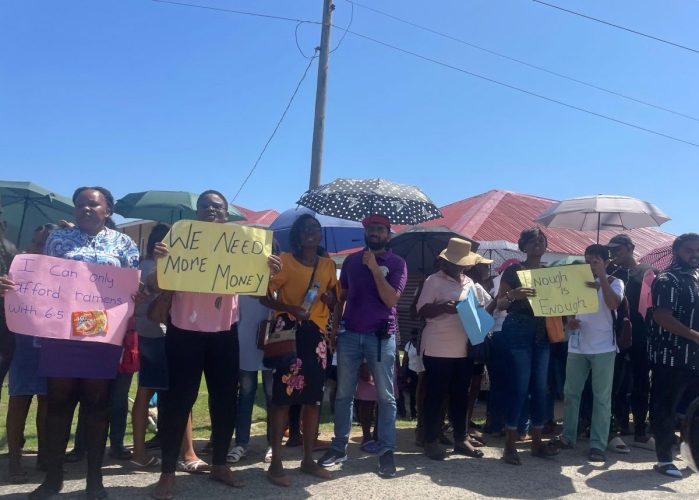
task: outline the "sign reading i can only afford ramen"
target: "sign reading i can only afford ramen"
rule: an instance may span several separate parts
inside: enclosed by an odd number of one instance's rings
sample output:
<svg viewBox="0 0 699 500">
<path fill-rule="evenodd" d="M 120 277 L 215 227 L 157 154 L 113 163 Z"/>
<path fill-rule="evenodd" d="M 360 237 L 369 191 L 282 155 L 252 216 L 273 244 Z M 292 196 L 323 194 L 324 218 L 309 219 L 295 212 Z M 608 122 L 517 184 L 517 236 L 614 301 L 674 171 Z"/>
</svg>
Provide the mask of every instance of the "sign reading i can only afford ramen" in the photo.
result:
<svg viewBox="0 0 699 500">
<path fill-rule="evenodd" d="M 270 275 L 267 260 L 272 251 L 272 233 L 266 230 L 230 224 L 223 224 L 189 220 L 182 220 L 175 223 L 163 241 L 169 246 L 169 255 L 158 259 L 157 266 L 158 287 L 168 290 L 225 294 L 238 294 L 265 295 Z"/>
<path fill-rule="evenodd" d="M 103 342 L 121 346 L 128 326 L 128 320 L 134 313 L 133 297 L 138 291 L 140 271 L 136 269 L 124 269 L 110 266 L 32 254 L 20 254 L 15 257 L 11 265 L 9 276 L 16 284 L 15 288 L 5 293 L 5 312 L 8 328 L 15 333 L 57 339 Z"/>
<path fill-rule="evenodd" d="M 517 272 L 523 287 L 536 289 L 536 296 L 528 298 L 535 315 L 546 317 L 593 313 L 597 311 L 599 307 L 597 289 L 586 287 L 585 283 L 594 281 L 590 266 L 586 264 L 527 270 L 522 270 Z"/>
</svg>

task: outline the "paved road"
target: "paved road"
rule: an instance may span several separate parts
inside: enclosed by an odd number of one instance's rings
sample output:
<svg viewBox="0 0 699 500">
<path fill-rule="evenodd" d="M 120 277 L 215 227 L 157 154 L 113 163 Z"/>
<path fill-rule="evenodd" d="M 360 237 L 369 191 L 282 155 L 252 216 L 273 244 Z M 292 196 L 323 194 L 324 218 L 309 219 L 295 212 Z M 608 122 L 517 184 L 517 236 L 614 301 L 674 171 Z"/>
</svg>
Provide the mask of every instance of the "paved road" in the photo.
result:
<svg viewBox="0 0 699 500">
<path fill-rule="evenodd" d="M 300 499 L 312 496 L 319 498 L 389 498 L 394 499 L 471 498 L 488 497 L 534 499 L 568 496 L 572 497 L 593 496 L 597 498 L 615 497 L 652 498 L 676 494 L 690 498 L 699 498 L 699 475 L 690 475 L 687 469 L 683 480 L 673 480 L 651 471 L 655 453 L 634 448 L 630 455 L 608 454 L 608 462 L 603 466 L 589 464 L 585 458 L 585 443 L 580 443 L 577 450 L 565 451 L 556 458 L 548 460 L 533 458 L 525 452 L 526 446 L 522 447 L 523 466 L 515 467 L 501 463 L 499 447 L 484 447 L 485 457 L 481 459 L 454 457 L 442 462 L 434 462 L 424 457 L 412 443 L 412 430 L 398 430 L 400 451 L 396 456 L 398 471 L 396 478 L 390 480 L 382 479 L 375 474 L 378 459 L 361 453 L 356 444 L 350 447 L 350 460 L 336 469 L 332 480 L 320 483 L 298 471 L 300 455 L 300 448 L 285 450 L 286 464 L 294 481 L 293 487 L 282 490 L 269 484 L 264 475 L 265 465 L 260 462 L 265 447 L 261 437 L 254 438 L 250 454 L 238 468 L 247 484 L 244 489 L 234 490 L 208 480 L 205 475 L 197 476 L 178 474 L 177 492 L 180 499 L 211 499 L 245 497 L 257 499 Z M 111 499 L 146 499 L 158 473 L 133 472 L 122 464 L 108 461 L 105 466 L 105 482 Z M 77 478 L 84 475 L 84 464 L 67 466 L 65 493 L 58 498 L 84 498 L 80 493 L 85 483 Z M 2 484 L 0 491 L 3 499 L 24 498 L 26 493 L 35 487 L 42 475 L 33 472 L 29 484 L 18 486 Z M 0 470 L 6 471 L 6 458 L 0 460 Z M 492 439 L 490 445 L 502 445 L 502 440 Z"/>
</svg>

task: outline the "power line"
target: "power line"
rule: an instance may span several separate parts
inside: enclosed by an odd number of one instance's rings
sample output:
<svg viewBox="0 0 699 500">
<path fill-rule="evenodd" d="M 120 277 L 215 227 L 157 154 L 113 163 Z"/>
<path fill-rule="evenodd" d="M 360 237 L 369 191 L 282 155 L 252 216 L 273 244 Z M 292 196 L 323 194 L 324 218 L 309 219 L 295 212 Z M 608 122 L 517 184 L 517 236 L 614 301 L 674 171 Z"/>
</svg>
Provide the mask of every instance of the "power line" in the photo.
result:
<svg viewBox="0 0 699 500">
<path fill-rule="evenodd" d="M 661 132 L 628 122 L 606 115 L 540 94 L 472 72 L 467 70 L 411 51 L 354 31 L 348 30 L 349 35 L 350 34 L 394 50 L 446 68 L 454 70 L 525 94 L 572 109 L 626 126 L 699 148 L 699 143 L 696 143 L 669 135 Z M 338 29 L 344 28 L 334 25 L 332 26 Z"/>
<path fill-rule="evenodd" d="M 337 44 L 335 48 L 330 51 L 330 53 L 332 53 L 338 50 L 342 44 L 347 34 L 353 23 L 354 17 L 354 4 L 353 2 L 349 2 L 351 6 L 351 10 L 350 19 L 347 26 L 344 30 L 344 32 Z"/>
<path fill-rule="evenodd" d="M 654 36 L 606 21 L 593 17 L 555 5 L 539 0 L 531 0 L 536 3 L 537 3 L 584 18 L 610 26 L 619 29 L 641 36 L 663 43 L 679 48 L 699 54 L 699 50 L 689 47 Z"/>
<path fill-rule="evenodd" d="M 609 116 L 552 98 L 509 84 L 464 69 L 414 52 L 348 29 L 344 27 L 332 24 L 334 28 L 339 29 L 358 37 L 397 51 L 443 67 L 457 71 L 510 89 L 553 103 L 632 128 L 699 148 L 699 143 L 696 143 Z M 319 22 L 275 16 L 262 15 L 254 13 L 215 8 L 209 9 L 247 15 L 251 15 L 301 23 L 306 22 L 314 24 L 323 24 Z M 283 118 L 291 104 L 291 100 L 281 119 L 250 173 L 242 185 L 244 185 L 252 174 L 269 143 L 279 127 Z M 152 0 L 159 2 L 193 7 L 206 8 L 199 5 L 174 2 L 167 0 Z M 312 57 L 305 72 L 304 78 L 314 59 Z M 301 84 L 302 79 L 296 89 L 292 101 Z"/>
<path fill-rule="evenodd" d="M 695 121 L 699 121 L 699 118 L 633 97 L 563 74 L 487 48 L 419 24 L 410 21 L 381 10 L 373 8 L 351 0 L 344 0 L 351 4 L 389 18 L 399 22 L 476 49 L 536 70 L 573 82 L 625 99 Z"/>
<path fill-rule="evenodd" d="M 193 4 L 168 0 L 152 0 L 153 2 L 198 8 L 200 9 L 216 11 L 263 18 L 293 22 L 315 24 L 319 25 L 323 23 L 318 21 L 308 20 L 271 15 L 245 11 L 227 9 L 209 6 Z"/>
<path fill-rule="evenodd" d="M 317 56 L 314 55 L 309 61 L 288 102 L 284 110 L 273 131 L 263 147 L 252 167 L 233 198 L 232 197 L 232 202 L 234 202 L 256 169 L 268 147 L 272 141 L 280 127 L 295 98 L 313 63 Z"/>
</svg>

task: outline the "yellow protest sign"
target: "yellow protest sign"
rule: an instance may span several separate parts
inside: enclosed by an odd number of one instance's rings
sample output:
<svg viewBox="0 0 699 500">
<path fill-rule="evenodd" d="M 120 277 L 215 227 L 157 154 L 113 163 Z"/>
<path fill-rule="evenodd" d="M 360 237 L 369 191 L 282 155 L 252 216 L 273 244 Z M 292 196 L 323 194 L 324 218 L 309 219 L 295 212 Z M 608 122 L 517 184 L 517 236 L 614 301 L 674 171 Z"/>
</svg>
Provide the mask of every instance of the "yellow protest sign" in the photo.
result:
<svg viewBox="0 0 699 500">
<path fill-rule="evenodd" d="M 536 289 L 536 296 L 528 299 L 536 316 L 550 317 L 592 313 L 597 312 L 599 306 L 597 290 L 586 286 L 585 282 L 594 281 L 590 266 L 586 264 L 518 271 L 517 273 L 523 287 Z"/>
<path fill-rule="evenodd" d="M 169 245 L 169 255 L 158 259 L 157 266 L 158 285 L 165 290 L 229 294 L 265 295 L 269 279 L 269 269 L 266 261 L 272 250 L 272 233 L 266 230 L 232 224 L 225 224 L 188 220 L 182 220 L 175 223 L 163 241 Z"/>
</svg>

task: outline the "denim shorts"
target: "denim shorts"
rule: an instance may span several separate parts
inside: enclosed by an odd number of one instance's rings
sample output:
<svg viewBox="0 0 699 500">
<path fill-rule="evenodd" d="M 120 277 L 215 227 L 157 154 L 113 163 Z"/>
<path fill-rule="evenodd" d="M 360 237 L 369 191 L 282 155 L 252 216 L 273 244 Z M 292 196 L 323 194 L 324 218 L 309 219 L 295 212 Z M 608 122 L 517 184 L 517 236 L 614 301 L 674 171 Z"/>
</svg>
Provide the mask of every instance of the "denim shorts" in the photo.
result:
<svg viewBox="0 0 699 500">
<path fill-rule="evenodd" d="M 40 348 L 39 339 L 35 337 L 17 334 L 15 338 L 16 342 L 15 352 L 10 366 L 9 377 L 9 396 L 22 396 L 47 395 L 47 381 L 46 377 L 39 376 L 38 373 L 40 354 Z"/>
<path fill-rule="evenodd" d="M 152 338 L 139 336 L 138 343 L 140 368 L 139 373 L 139 387 L 160 390 L 167 390 L 169 385 L 167 361 L 165 343 L 165 337 Z"/>
</svg>

